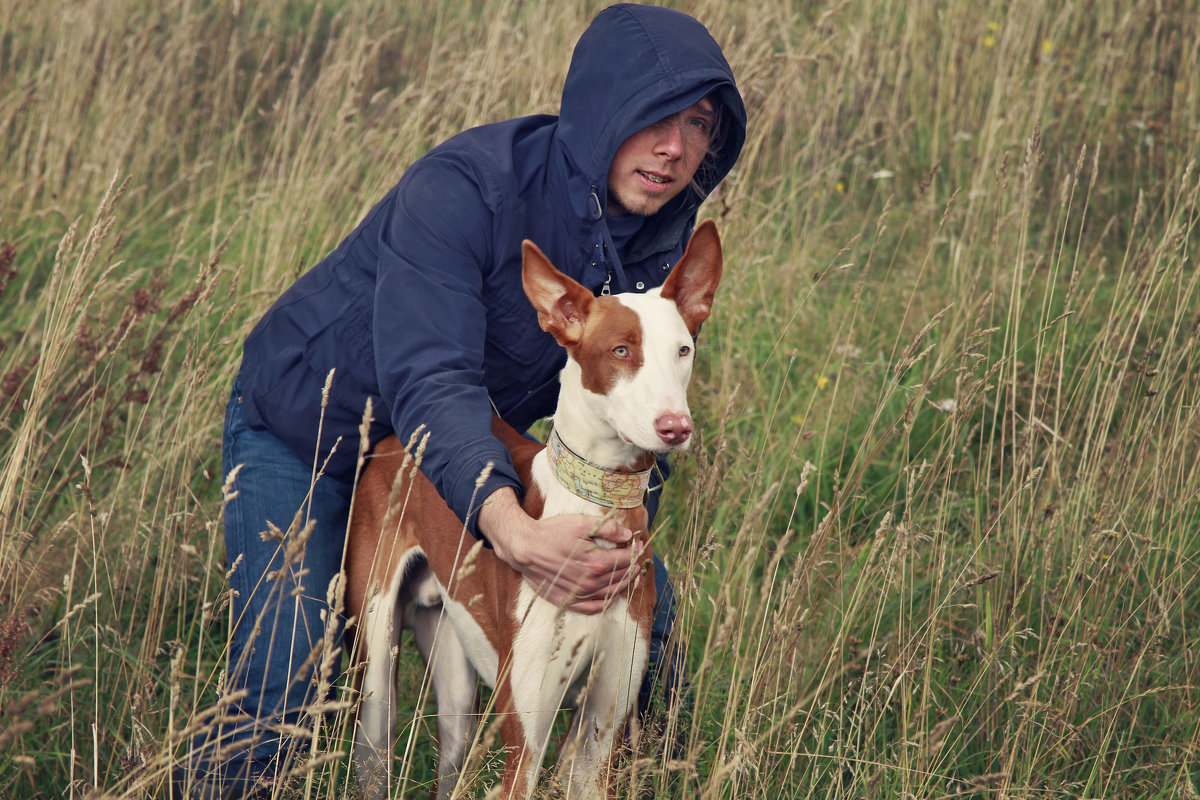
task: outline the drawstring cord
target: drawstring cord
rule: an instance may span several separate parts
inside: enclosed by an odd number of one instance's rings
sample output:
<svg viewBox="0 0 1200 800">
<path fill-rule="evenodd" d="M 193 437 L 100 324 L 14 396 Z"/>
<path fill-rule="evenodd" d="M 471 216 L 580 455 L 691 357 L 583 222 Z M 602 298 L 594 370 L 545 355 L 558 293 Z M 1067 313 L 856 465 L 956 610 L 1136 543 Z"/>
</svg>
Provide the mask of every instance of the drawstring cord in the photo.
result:
<svg viewBox="0 0 1200 800">
<path fill-rule="evenodd" d="M 603 208 L 600 201 L 597 189 L 594 185 L 590 187 L 589 206 L 592 219 L 600 225 L 602 240 L 600 244 L 604 258 L 610 266 L 608 270 L 606 279 L 601 289 L 601 295 L 608 295 L 612 293 L 612 282 L 615 272 L 618 290 L 628 290 L 628 282 L 616 247 L 613 242 L 607 225 L 603 220 Z"/>
</svg>

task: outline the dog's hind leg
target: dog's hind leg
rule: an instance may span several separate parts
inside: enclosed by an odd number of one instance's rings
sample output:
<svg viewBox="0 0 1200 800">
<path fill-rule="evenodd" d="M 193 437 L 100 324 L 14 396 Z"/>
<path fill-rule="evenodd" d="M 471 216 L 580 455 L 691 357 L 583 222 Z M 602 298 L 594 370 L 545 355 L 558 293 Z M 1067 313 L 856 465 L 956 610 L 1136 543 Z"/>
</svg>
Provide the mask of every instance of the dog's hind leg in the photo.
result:
<svg viewBox="0 0 1200 800">
<path fill-rule="evenodd" d="M 366 800 L 381 800 L 388 797 L 391 781 L 392 733 L 396 714 L 395 661 L 400 635 L 400 628 L 397 607 L 404 570 L 398 570 L 387 587 L 367 602 L 365 617 L 361 622 L 362 639 L 357 646 L 365 649 L 366 664 L 361 686 L 361 700 L 354 739 L 354 760 L 359 782 Z"/>
<path fill-rule="evenodd" d="M 427 604 L 430 598 L 418 588 L 417 603 L 413 610 L 412 625 L 417 643 L 430 673 L 437 702 L 439 748 L 437 798 L 443 800 L 449 799 L 458 783 L 475 730 L 477 675 L 458 636 L 441 606 Z"/>
</svg>

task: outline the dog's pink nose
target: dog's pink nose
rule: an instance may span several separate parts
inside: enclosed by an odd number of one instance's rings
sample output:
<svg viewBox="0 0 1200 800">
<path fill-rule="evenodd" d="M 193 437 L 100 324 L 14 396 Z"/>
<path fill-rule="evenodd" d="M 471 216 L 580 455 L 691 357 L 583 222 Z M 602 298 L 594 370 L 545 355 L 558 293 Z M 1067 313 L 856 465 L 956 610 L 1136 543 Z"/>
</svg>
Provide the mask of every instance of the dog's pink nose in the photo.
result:
<svg viewBox="0 0 1200 800">
<path fill-rule="evenodd" d="M 661 415 L 655 421 L 656 431 L 659 437 L 665 444 L 672 445 L 681 444 L 687 441 L 693 430 L 692 420 L 689 415 L 668 412 Z"/>
</svg>

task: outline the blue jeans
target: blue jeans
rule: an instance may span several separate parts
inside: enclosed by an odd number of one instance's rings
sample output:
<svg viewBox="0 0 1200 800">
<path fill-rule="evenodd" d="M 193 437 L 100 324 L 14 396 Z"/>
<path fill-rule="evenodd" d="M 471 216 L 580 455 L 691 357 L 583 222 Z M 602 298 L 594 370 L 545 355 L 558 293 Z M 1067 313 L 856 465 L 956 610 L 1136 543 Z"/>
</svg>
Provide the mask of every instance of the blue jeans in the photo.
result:
<svg viewBox="0 0 1200 800">
<path fill-rule="evenodd" d="M 243 410 L 239 381 L 235 381 L 225 418 L 222 464 L 226 478 L 239 466 L 233 485 L 234 496 L 225 505 L 226 562 L 232 594 L 232 625 L 226 693 L 245 693 L 217 718 L 223 722 L 194 737 L 187 767 L 195 773 L 208 774 L 219 783 L 237 784 L 287 769 L 296 748 L 306 744 L 295 739 L 297 728 L 311 731 L 314 720 L 305 708 L 327 697 L 321 696 L 339 676 L 344 618 L 335 613 L 327 598 L 330 583 L 341 570 L 352 485 L 324 475 L 313 483 L 313 465 L 303 463 L 273 433 L 248 427 Z M 650 702 L 652 680 L 661 673 L 670 694 L 682 681 L 682 652 L 668 644 L 675 617 L 674 592 L 661 559 L 654 555 L 655 579 L 658 596 L 650 648 L 651 669 L 639 695 L 639 710 L 644 713 Z"/>
<path fill-rule="evenodd" d="M 229 720 L 193 738 L 190 768 L 194 771 L 212 774 L 218 783 L 242 783 L 264 773 L 285 771 L 294 747 L 303 745 L 282 730 L 311 729 L 313 720 L 304 709 L 318 700 L 317 671 L 324 667 L 328 684 L 339 678 L 343 619 L 333 611 L 326 598 L 330 582 L 340 572 L 352 485 L 324 475 L 314 483 L 312 465 L 302 463 L 272 432 L 250 429 L 243 412 L 239 381 L 235 381 L 225 418 L 222 459 L 225 477 L 240 466 L 231 489 L 236 493 L 224 506 L 226 562 L 232 594 L 232 624 L 225 694 L 246 693 L 217 718 Z"/>
</svg>

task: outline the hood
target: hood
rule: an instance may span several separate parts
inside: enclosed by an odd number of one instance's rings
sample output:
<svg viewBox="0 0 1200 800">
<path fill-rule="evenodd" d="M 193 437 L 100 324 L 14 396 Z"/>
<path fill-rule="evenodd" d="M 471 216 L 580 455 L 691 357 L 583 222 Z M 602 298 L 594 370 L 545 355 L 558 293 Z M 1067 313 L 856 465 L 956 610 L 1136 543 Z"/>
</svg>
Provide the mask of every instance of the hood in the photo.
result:
<svg viewBox="0 0 1200 800">
<path fill-rule="evenodd" d="M 708 157 L 697 172 L 702 195 L 690 187 L 664 209 L 668 216 L 692 215 L 703 198 L 724 178 L 736 161 L 745 138 L 746 112 L 731 70 L 718 44 L 700 22 L 683 13 L 666 8 L 622 3 L 603 10 L 594 19 L 576 45 L 563 90 L 557 137 L 576 173 L 571 188 L 572 205 L 587 218 L 598 219 L 606 201 L 608 170 L 618 149 L 629 136 L 715 92 L 724 107 L 725 129 L 717 154 Z"/>
</svg>

